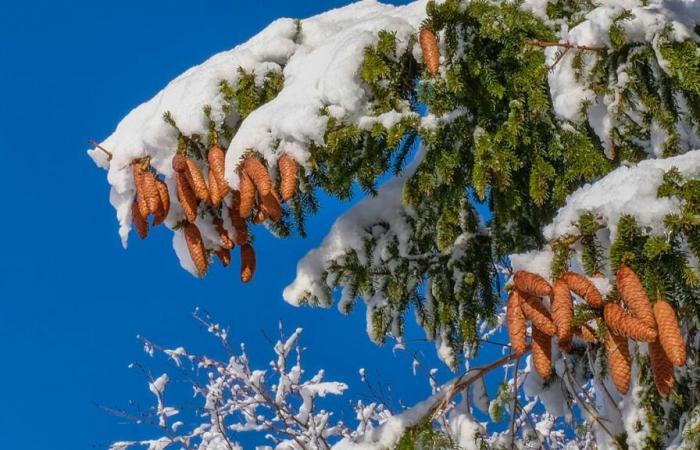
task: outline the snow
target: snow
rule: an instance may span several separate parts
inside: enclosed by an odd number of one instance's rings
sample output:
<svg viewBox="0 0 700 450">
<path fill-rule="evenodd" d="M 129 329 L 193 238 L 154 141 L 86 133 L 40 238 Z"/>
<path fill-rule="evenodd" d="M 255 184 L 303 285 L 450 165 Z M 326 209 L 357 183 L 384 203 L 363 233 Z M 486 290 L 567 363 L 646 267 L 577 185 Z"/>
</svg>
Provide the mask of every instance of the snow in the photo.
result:
<svg viewBox="0 0 700 450">
<path fill-rule="evenodd" d="M 212 118 L 220 119 L 224 117 L 222 96 L 219 91 L 220 80 L 226 80 L 234 87 L 239 80 L 238 68 L 260 75 L 270 72 L 283 72 L 284 87 L 276 98 L 251 113 L 243 122 L 228 148 L 226 156 L 226 177 L 234 188 L 238 183 L 236 167 L 242 155 L 250 149 L 258 151 L 273 169 L 280 152 L 287 152 L 304 166 L 307 162 L 310 143 L 322 144 L 326 125 L 321 109 L 326 107 L 345 121 L 366 126 L 374 121 L 390 124 L 400 119 L 400 112 L 373 118 L 366 101 L 368 93 L 358 74 L 365 47 L 374 44 L 379 30 L 395 31 L 399 47 L 407 44 L 409 35 L 414 34 L 424 17 L 426 0 L 420 0 L 399 8 L 372 0 L 365 0 L 301 21 L 301 36 L 296 42 L 297 24 L 293 19 L 278 19 L 247 42 L 212 57 L 203 63 L 190 69 L 172 81 L 152 99 L 131 111 L 101 145 L 113 154 L 111 161 L 97 148 L 87 151 L 97 165 L 108 170 L 108 181 L 111 186 L 110 201 L 116 210 L 122 243 L 126 247 L 131 226 L 130 206 L 135 192 L 129 165 L 133 159 L 150 156 L 152 166 L 165 177 L 174 199 L 173 171 L 170 162 L 176 148 L 177 132 L 161 118 L 168 110 L 184 134 L 207 134 L 207 121 L 202 109 L 206 104 L 212 106 Z M 173 208 L 165 225 L 172 228 L 183 215 L 178 208 Z M 191 270 L 190 263 L 178 248 L 179 242 L 173 242 L 184 269 Z M 204 237 L 216 242 L 216 236 L 203 232 Z M 416 115 L 406 107 L 405 115 Z M 228 119 L 239 117 L 235 110 Z"/>
</svg>

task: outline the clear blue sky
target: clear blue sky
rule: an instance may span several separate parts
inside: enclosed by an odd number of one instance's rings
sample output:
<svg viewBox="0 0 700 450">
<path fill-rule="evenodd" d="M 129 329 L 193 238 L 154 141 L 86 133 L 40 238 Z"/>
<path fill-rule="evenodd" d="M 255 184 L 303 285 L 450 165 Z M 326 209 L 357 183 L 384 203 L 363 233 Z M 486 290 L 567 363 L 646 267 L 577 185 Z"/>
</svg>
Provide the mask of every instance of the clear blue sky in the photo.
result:
<svg viewBox="0 0 700 450">
<path fill-rule="evenodd" d="M 151 97 L 173 77 L 214 54 L 245 41 L 277 17 L 306 17 L 348 1 L 132 1 L 83 1 L 61 2 L 41 0 L 30 2 L 5 2 L 0 15 L 0 147 L 3 157 L 0 279 L 0 350 L 2 354 L 0 428 L 2 450 L 105 448 L 110 441 L 140 436 L 133 428 L 97 409 L 92 402 L 123 407 L 130 398 L 146 407 L 152 402 L 141 373 L 126 367 L 132 361 L 150 364 L 135 337 L 139 333 L 167 346 L 183 345 L 197 350 L 216 349 L 215 343 L 190 318 L 194 308 L 201 305 L 230 327 L 234 340 L 247 341 L 252 358 L 263 366 L 272 355 L 261 329 L 274 336 L 278 319 L 283 319 L 289 328 L 304 327 L 307 369 L 326 368 L 329 377 L 351 384 L 350 398 L 367 393 L 356 373 L 363 366 L 374 380 L 392 385 L 392 396 L 410 404 L 428 394 L 425 377 L 409 377 L 411 357 L 372 345 L 366 337 L 363 309 L 346 318 L 335 310 L 295 309 L 282 301 L 281 290 L 293 277 L 297 259 L 321 240 L 335 216 L 349 206 L 324 198 L 322 213 L 310 220 L 308 239 L 276 240 L 263 230 L 257 232 L 259 270 L 251 285 L 240 285 L 237 268 L 214 269 L 206 279 L 198 280 L 181 270 L 171 247 L 170 232 L 158 228 L 147 241 L 133 240 L 127 252 L 120 247 L 114 210 L 109 206 L 106 176 L 85 154 L 87 139 L 103 140 L 129 110 Z M 437 367 L 432 344 L 416 344 L 410 349 L 424 351 L 426 362 Z M 409 337 L 423 337 L 413 326 Z M 444 378 L 450 374 L 440 366 Z"/>
</svg>

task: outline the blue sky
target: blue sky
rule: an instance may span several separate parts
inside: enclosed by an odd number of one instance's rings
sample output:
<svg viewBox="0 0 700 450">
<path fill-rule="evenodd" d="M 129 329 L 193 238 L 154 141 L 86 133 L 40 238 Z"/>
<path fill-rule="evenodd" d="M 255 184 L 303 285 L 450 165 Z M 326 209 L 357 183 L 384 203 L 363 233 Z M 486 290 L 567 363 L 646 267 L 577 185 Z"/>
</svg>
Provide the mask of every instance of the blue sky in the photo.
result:
<svg viewBox="0 0 700 450">
<path fill-rule="evenodd" d="M 252 284 L 241 286 L 236 268 L 215 268 L 205 280 L 196 279 L 179 268 L 167 229 L 158 229 L 145 241 L 133 240 L 127 252 L 120 247 L 114 210 L 109 206 L 106 176 L 85 154 L 87 139 L 103 140 L 129 110 L 148 99 L 176 75 L 214 54 L 245 41 L 277 17 L 305 17 L 349 2 L 343 1 L 264 2 L 188 1 L 41 1 L 4 3 L 0 17 L 0 146 L 3 156 L 1 236 L 0 288 L 3 304 L 0 321 L 2 407 L 0 418 L 2 450 L 104 448 L 112 440 L 139 437 L 141 432 L 96 408 L 93 403 L 124 407 L 130 399 L 146 407 L 152 402 L 141 373 L 127 367 L 132 360 L 150 365 L 135 337 L 138 333 L 166 346 L 184 345 L 197 350 L 218 349 L 190 316 L 196 305 L 206 308 L 222 323 L 230 325 L 233 339 L 247 342 L 253 359 L 263 366 L 272 355 L 262 330 L 274 336 L 278 320 L 283 319 L 289 330 L 301 325 L 309 372 L 324 366 L 329 378 L 350 383 L 350 399 L 367 393 L 356 373 L 363 366 L 372 379 L 391 386 L 393 398 L 411 404 L 428 393 L 425 377 L 410 377 L 411 356 L 368 342 L 363 309 L 346 318 L 333 309 L 293 308 L 282 301 L 281 290 L 293 277 L 297 260 L 320 241 L 335 217 L 349 206 L 324 197 L 322 212 L 309 221 L 309 239 L 277 240 L 261 229 L 257 233 L 258 271 Z M 435 360 L 432 344 L 416 344 L 410 350 L 424 352 L 423 359 L 447 377 L 450 373 Z M 421 332 L 410 326 L 409 339 L 423 337 Z"/>
</svg>

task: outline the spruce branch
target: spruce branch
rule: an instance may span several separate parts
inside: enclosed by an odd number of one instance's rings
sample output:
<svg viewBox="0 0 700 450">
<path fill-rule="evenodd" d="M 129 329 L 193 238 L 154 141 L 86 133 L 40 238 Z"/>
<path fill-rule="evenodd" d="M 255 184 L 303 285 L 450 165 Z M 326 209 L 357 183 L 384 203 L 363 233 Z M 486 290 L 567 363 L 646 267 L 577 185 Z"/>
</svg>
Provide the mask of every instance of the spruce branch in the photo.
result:
<svg viewBox="0 0 700 450">
<path fill-rule="evenodd" d="M 568 42 L 561 42 L 547 41 L 536 39 L 532 39 L 528 40 L 528 44 L 533 46 L 542 48 L 553 47 L 560 47 L 568 50 L 570 49 L 586 51 L 601 52 L 603 53 L 609 50 L 606 46 L 590 46 L 573 44 Z"/>
</svg>

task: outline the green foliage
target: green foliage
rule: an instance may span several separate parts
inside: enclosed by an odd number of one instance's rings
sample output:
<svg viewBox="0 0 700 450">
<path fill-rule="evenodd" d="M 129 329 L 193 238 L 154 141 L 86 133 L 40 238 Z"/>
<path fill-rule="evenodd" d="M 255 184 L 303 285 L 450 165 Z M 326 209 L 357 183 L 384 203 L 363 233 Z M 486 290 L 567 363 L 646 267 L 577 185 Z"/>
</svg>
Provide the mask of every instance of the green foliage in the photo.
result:
<svg viewBox="0 0 700 450">
<path fill-rule="evenodd" d="M 460 450 L 460 447 L 446 434 L 438 430 L 433 429 L 432 425 L 428 420 L 406 431 L 395 448 L 395 450 Z"/>
</svg>

